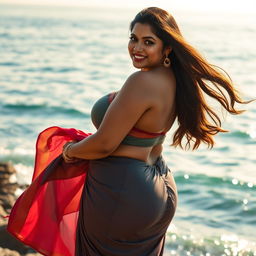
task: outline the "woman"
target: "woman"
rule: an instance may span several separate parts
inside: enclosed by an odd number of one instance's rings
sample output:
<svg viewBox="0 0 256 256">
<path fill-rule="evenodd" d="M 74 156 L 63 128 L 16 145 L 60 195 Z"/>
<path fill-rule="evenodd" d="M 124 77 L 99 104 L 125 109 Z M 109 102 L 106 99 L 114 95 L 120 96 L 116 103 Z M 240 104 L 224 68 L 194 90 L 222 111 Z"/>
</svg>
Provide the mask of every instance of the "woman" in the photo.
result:
<svg viewBox="0 0 256 256">
<path fill-rule="evenodd" d="M 213 135 L 223 131 L 219 117 L 207 104 L 204 98 L 204 94 L 216 100 L 230 113 L 237 114 L 241 113 L 233 107 L 235 103 L 244 103 L 239 97 L 229 78 L 204 60 L 198 52 L 188 44 L 182 36 L 176 23 L 172 16 L 162 9 L 152 7 L 142 10 L 131 23 L 131 35 L 128 48 L 134 66 L 140 70 L 129 77 L 120 91 L 106 95 L 97 101 L 92 109 L 92 121 L 99 130 L 93 135 L 72 128 L 50 127 L 39 134 L 36 146 L 36 153 L 34 173 L 32 183 L 17 200 L 10 214 L 7 230 L 24 243 L 34 248 L 44 255 L 79 256 L 150 256 L 163 255 L 163 251 L 166 231 L 174 215 L 177 203 L 177 193 L 174 180 L 161 155 L 163 139 L 177 117 L 178 128 L 173 137 L 173 145 L 196 149 L 202 141 L 211 147 L 214 143 Z"/>
<path fill-rule="evenodd" d="M 230 113 L 237 114 L 241 112 L 234 108 L 235 103 L 244 103 L 239 97 L 229 78 L 207 62 L 196 50 L 185 41 L 173 17 L 162 9 L 151 7 L 141 11 L 130 24 L 131 34 L 128 48 L 133 65 L 140 70 L 129 77 L 120 91 L 105 96 L 97 101 L 92 110 L 92 119 L 94 124 L 98 129 L 96 133 L 79 142 L 68 143 L 64 146 L 63 157 L 67 163 L 75 162 L 79 159 L 90 159 L 90 165 L 87 179 L 82 196 L 76 238 L 76 256 L 88 255 L 93 256 L 100 255 L 113 256 L 130 255 L 134 256 L 153 255 L 163 255 L 165 233 L 174 215 L 177 202 L 177 193 L 175 183 L 172 175 L 161 156 L 163 139 L 177 117 L 178 128 L 173 137 L 173 145 L 184 147 L 183 138 L 186 147 L 196 149 L 202 141 L 212 147 L 214 143 L 213 135 L 224 131 L 221 127 L 221 122 L 218 116 L 207 104 L 204 97 L 205 94 L 215 99 Z"/>
</svg>

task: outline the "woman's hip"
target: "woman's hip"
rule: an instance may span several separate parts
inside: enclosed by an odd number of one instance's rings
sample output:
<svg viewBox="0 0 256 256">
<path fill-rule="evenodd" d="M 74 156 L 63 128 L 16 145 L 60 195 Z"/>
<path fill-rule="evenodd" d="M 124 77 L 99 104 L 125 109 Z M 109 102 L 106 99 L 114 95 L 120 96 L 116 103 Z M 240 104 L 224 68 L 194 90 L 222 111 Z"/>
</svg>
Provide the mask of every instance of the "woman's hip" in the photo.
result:
<svg viewBox="0 0 256 256">
<path fill-rule="evenodd" d="M 106 158 L 90 161 L 90 165 L 82 200 L 82 211 L 86 214 L 84 219 L 87 229 L 91 232 L 97 234 L 102 232 L 107 233 L 112 237 L 129 236 L 134 236 L 136 232 L 142 233 L 163 231 L 167 228 L 175 212 L 176 206 L 176 189 L 172 174 L 161 157 L 156 162 L 154 165 L 149 165 L 143 161 L 131 158 L 111 156 Z"/>
<path fill-rule="evenodd" d="M 151 212 L 156 211 L 160 212 L 165 209 L 167 200 L 172 200 L 175 208 L 176 206 L 176 199 L 177 195 L 175 182 L 172 174 L 162 157 L 159 157 L 153 165 L 150 165 L 143 161 L 131 158 L 125 157 L 110 156 L 102 159 L 90 161 L 90 165 L 87 183 L 88 192 L 95 193 L 97 197 L 102 198 L 102 200 L 113 201 L 113 204 L 121 205 L 123 210 L 133 211 L 134 213 L 142 208 Z"/>
</svg>

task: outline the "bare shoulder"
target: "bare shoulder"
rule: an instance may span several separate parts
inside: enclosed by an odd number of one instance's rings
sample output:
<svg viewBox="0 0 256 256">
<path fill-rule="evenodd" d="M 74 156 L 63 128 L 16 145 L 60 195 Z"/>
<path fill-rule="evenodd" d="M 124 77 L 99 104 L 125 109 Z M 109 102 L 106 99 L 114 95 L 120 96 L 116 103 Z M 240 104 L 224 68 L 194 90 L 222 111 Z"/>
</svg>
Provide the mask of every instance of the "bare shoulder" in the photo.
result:
<svg viewBox="0 0 256 256">
<path fill-rule="evenodd" d="M 134 73 L 129 76 L 124 85 L 125 88 L 130 88 L 136 92 L 142 91 L 144 93 L 155 93 L 158 91 L 160 92 L 161 90 L 165 91 L 167 89 L 171 90 L 175 89 L 175 87 L 176 83 L 175 78 L 172 72 L 166 72 L 162 70 L 152 70 L 148 71 L 139 71 Z"/>
<path fill-rule="evenodd" d="M 129 89 L 129 88 L 138 93 L 140 91 L 144 92 L 145 93 L 152 91 L 154 91 L 160 83 L 162 83 L 164 80 L 160 73 L 159 73 L 152 71 L 139 71 L 130 75 L 127 79 L 124 85 L 124 88 Z"/>
<path fill-rule="evenodd" d="M 144 87 L 145 85 L 149 85 L 153 83 L 152 80 L 154 77 L 153 73 L 149 71 L 150 72 L 138 71 L 130 75 L 126 81 L 126 84 L 130 84 L 131 87 L 133 83 L 137 87 Z"/>
<path fill-rule="evenodd" d="M 146 96 L 145 93 L 147 94 L 149 87 L 149 83 L 151 83 L 151 82 L 148 75 L 143 72 L 139 71 L 130 75 L 127 79 L 123 85 L 121 89 L 118 93 L 118 98 L 130 98 L 130 101 L 132 96 L 132 99 L 140 98 L 142 97 L 143 98 Z"/>
</svg>

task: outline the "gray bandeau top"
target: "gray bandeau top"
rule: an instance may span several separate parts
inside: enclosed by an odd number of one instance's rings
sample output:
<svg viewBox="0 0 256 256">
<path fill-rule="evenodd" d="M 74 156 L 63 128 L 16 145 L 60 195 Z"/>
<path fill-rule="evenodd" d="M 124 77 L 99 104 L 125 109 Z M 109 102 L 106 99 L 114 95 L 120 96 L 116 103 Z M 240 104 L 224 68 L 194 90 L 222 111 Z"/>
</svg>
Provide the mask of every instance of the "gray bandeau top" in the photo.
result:
<svg viewBox="0 0 256 256">
<path fill-rule="evenodd" d="M 153 133 L 149 132 L 133 127 L 121 143 L 121 144 L 137 146 L 144 147 L 151 147 L 160 144 L 162 144 L 165 138 L 165 134 L 164 132 L 160 133 Z M 97 100 L 93 107 L 91 111 L 91 117 L 92 121 L 97 129 L 100 125 L 108 108 L 115 96 L 116 96 L 117 92 L 113 92 L 106 95 Z"/>
</svg>

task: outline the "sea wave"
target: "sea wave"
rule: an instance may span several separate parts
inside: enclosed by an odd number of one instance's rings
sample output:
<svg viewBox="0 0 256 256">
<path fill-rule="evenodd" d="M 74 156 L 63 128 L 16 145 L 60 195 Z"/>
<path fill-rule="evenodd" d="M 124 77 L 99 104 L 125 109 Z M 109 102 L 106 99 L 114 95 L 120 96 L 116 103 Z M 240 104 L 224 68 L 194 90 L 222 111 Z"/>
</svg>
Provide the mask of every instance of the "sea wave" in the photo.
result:
<svg viewBox="0 0 256 256">
<path fill-rule="evenodd" d="M 21 64 L 16 62 L 0 62 L 0 66 L 9 66 L 7 67 L 14 66 L 21 66 Z"/>
<path fill-rule="evenodd" d="M 194 187 L 195 191 L 199 185 L 215 188 L 219 188 L 219 186 L 223 186 L 228 189 L 234 189 L 246 191 L 250 191 L 252 189 L 256 191 L 256 183 L 251 182 L 247 182 L 242 180 L 235 179 L 231 177 L 217 177 L 213 175 L 212 176 L 208 175 L 200 174 L 192 173 L 194 174 L 189 174 L 182 172 L 176 172 L 175 174 L 175 178 L 176 182 L 185 185 L 184 184 L 188 183 L 192 183 L 197 186 Z M 188 182 L 184 183 L 184 181 Z M 184 185 L 183 187 L 182 189 L 184 189 Z"/>
<path fill-rule="evenodd" d="M 90 115 L 77 109 L 73 108 L 69 108 L 61 106 L 51 106 L 47 104 L 31 104 L 18 103 L 14 104 L 4 104 L 2 107 L 4 112 L 5 111 L 9 113 L 7 114 L 14 114 L 12 115 L 23 114 L 35 114 L 39 115 L 52 114 L 54 115 L 59 114 L 71 115 L 77 117 L 89 117 Z"/>
<path fill-rule="evenodd" d="M 252 225 L 256 226 L 256 221 L 255 217 L 256 213 L 256 198 L 254 197 L 256 190 L 256 184 L 249 182 L 240 181 L 230 177 L 225 177 L 223 178 L 200 174 L 191 174 L 177 173 L 175 177 L 179 193 L 179 203 L 182 208 L 177 214 L 177 218 L 179 221 L 192 222 L 195 224 L 203 223 L 210 228 L 216 228 L 214 229 L 225 228 L 226 230 L 233 231 L 246 235 L 253 234 L 254 232 Z M 238 222 L 245 227 L 243 230 L 239 229 Z"/>
<path fill-rule="evenodd" d="M 22 69 L 23 72 L 27 72 L 31 73 L 36 72 L 41 72 L 58 73 L 62 73 L 75 72 L 79 72 L 83 71 L 78 68 L 72 67 L 53 67 L 47 66 L 45 67 L 38 67 L 28 68 Z"/>
<path fill-rule="evenodd" d="M 222 235 L 218 236 L 209 236 L 201 237 L 194 234 L 180 234 L 169 232 L 168 231 L 166 239 L 166 246 L 165 244 L 166 251 L 165 256 L 227 256 L 256 256 L 256 243 L 242 238 L 233 233 L 227 234 L 223 233 Z"/>
</svg>

